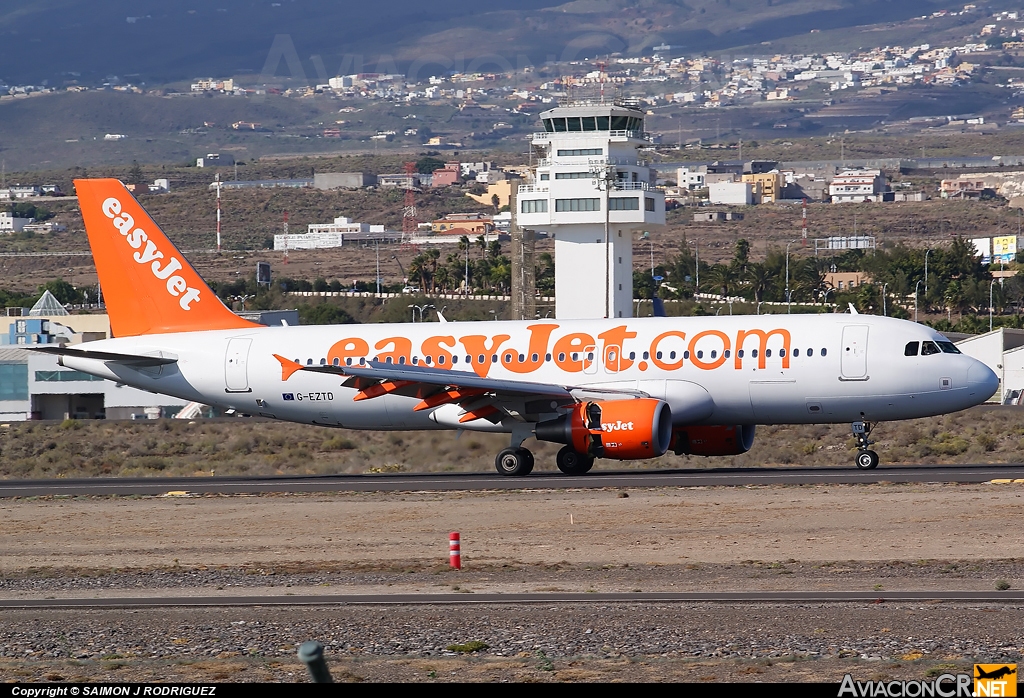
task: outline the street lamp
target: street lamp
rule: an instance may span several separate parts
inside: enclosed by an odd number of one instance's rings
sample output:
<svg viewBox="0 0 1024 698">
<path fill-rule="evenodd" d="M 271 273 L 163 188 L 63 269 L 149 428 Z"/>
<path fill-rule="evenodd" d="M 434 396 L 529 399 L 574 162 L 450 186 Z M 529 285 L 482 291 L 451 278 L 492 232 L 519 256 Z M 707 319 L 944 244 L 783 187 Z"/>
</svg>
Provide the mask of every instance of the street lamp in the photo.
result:
<svg viewBox="0 0 1024 698">
<path fill-rule="evenodd" d="M 695 297 L 699 292 L 699 239 L 697 239 L 693 242 L 695 250 Z"/>
<path fill-rule="evenodd" d="M 925 275 L 924 279 L 925 287 L 925 295 L 927 300 L 928 290 L 928 257 L 932 249 L 927 249 L 925 257 L 925 266 L 924 271 Z"/>
<path fill-rule="evenodd" d="M 792 240 L 787 243 L 786 250 L 786 289 L 787 309 L 787 313 L 791 313 L 791 296 L 789 280 L 790 279 L 789 272 L 789 250 L 791 245 L 796 240 Z"/>
<path fill-rule="evenodd" d="M 650 254 L 651 273 L 652 279 L 655 275 L 655 272 L 653 254 L 653 241 L 648 231 L 644 231 L 642 238 L 648 241 Z"/>
<path fill-rule="evenodd" d="M 990 296 L 989 319 L 989 332 L 993 332 L 993 291 L 995 282 L 995 278 L 990 283 Z"/>
<path fill-rule="evenodd" d="M 915 288 L 914 297 L 915 308 L 914 319 L 915 322 L 918 322 L 918 292 L 922 281 L 919 280 L 916 284 Z"/>
<path fill-rule="evenodd" d="M 883 284 L 882 296 L 883 308 L 883 316 L 887 316 L 886 297 L 886 291 L 888 283 L 887 282 Z"/>
</svg>

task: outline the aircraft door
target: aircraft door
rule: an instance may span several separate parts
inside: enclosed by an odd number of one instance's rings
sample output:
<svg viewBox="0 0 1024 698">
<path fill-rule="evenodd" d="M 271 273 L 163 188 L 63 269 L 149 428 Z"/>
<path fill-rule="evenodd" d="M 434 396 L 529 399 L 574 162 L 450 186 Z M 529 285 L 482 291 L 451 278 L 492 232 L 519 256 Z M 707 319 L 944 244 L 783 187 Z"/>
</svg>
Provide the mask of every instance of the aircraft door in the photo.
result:
<svg viewBox="0 0 1024 698">
<path fill-rule="evenodd" d="M 252 392 L 248 385 L 247 370 L 248 356 L 252 340 L 248 338 L 231 338 L 228 342 L 225 358 L 225 378 L 226 392 Z"/>
<path fill-rule="evenodd" d="M 593 375 L 598 373 L 599 355 L 599 349 L 595 346 L 591 345 L 584 348 L 581 356 L 583 363 L 583 373 L 586 375 Z"/>
<path fill-rule="evenodd" d="M 865 325 L 850 325 L 844 327 L 842 341 L 841 370 L 841 377 L 845 380 L 867 380 L 867 359 L 866 354 L 868 342 L 868 333 L 869 327 Z"/>
<path fill-rule="evenodd" d="M 622 347 L 617 345 L 608 345 L 603 348 L 604 355 L 603 360 L 606 373 L 613 374 L 618 373 L 620 369 L 621 355 Z"/>
</svg>

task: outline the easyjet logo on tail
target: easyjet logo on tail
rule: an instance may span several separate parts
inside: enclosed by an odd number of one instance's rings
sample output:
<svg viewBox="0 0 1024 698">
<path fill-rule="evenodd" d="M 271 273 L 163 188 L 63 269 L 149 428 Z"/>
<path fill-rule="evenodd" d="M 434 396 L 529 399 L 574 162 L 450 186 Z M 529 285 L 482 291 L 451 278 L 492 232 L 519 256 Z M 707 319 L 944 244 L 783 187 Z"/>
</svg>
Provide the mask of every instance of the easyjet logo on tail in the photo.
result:
<svg viewBox="0 0 1024 698">
<path fill-rule="evenodd" d="M 167 293 L 178 300 L 180 307 L 187 311 L 191 310 L 191 304 L 200 302 L 200 290 L 189 286 L 183 277 L 174 273 L 184 268 L 182 264 L 176 257 L 172 256 L 165 261 L 165 255 L 144 230 L 135 226 L 135 221 L 129 212 L 124 212 L 121 201 L 114 197 L 109 197 L 103 203 L 100 209 L 124 238 L 127 244 L 136 250 L 131 257 L 140 265 L 148 265 L 154 277 L 164 282 Z"/>
</svg>

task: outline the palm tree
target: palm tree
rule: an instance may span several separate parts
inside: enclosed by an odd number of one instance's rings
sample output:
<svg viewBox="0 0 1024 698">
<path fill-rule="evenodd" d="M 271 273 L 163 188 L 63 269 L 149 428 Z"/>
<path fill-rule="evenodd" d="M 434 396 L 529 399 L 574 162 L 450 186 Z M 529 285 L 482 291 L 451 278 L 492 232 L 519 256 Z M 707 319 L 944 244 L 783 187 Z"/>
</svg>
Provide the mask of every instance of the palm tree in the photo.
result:
<svg viewBox="0 0 1024 698">
<path fill-rule="evenodd" d="M 712 267 L 707 277 L 711 284 L 717 287 L 721 290 L 721 297 L 729 297 L 729 289 L 736 284 L 739 278 L 739 274 L 737 268 L 722 264 L 717 264 Z"/>
<path fill-rule="evenodd" d="M 759 303 L 764 301 L 765 293 L 771 290 L 774 286 L 775 274 L 762 263 L 748 263 L 746 270 L 746 281 L 754 295 L 755 302 Z"/>
</svg>

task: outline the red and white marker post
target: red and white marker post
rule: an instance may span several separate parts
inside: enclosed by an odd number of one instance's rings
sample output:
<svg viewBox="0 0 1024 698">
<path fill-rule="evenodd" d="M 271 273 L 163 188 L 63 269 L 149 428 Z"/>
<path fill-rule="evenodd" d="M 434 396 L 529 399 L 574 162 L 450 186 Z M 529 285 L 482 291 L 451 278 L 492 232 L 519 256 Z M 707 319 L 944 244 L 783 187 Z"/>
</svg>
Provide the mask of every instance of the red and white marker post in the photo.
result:
<svg viewBox="0 0 1024 698">
<path fill-rule="evenodd" d="M 461 557 L 460 536 L 459 532 L 451 532 L 449 538 L 449 544 L 450 550 L 449 554 L 450 560 L 450 567 L 456 570 L 461 570 Z"/>
</svg>

